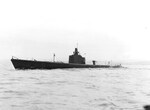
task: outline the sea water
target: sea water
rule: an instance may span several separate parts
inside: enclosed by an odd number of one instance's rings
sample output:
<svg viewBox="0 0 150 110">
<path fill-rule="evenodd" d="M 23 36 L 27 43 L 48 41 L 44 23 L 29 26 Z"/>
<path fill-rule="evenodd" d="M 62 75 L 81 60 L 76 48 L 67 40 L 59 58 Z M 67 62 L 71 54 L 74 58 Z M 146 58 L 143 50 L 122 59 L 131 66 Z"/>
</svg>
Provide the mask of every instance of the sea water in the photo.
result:
<svg viewBox="0 0 150 110">
<path fill-rule="evenodd" d="M 65 69 L 43 70 L 15 70 L 12 65 L 10 61 L 6 62 L 0 62 L 0 110 L 143 110 L 144 105 L 150 104 L 150 66 L 127 66 L 127 68 L 103 69 Z"/>
</svg>

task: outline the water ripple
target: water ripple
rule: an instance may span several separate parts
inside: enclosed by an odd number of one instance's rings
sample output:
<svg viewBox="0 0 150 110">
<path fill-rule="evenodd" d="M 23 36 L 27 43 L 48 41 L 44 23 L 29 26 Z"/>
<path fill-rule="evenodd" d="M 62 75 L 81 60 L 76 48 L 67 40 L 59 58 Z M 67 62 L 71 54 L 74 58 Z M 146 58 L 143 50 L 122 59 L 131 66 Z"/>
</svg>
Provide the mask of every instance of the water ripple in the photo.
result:
<svg viewBox="0 0 150 110">
<path fill-rule="evenodd" d="M 25 71 L 21 70 L 18 71 L 10 68 L 8 69 L 4 67 L 1 63 L 0 74 L 0 109 L 3 110 L 142 110 L 143 105 L 149 104 L 150 100 L 149 95 L 150 97 L 150 88 L 149 90 L 150 84 L 150 72 L 149 68 L 143 68 L 145 67 L 140 68 L 112 69 L 69 69 L 47 70 L 29 70 Z"/>
</svg>

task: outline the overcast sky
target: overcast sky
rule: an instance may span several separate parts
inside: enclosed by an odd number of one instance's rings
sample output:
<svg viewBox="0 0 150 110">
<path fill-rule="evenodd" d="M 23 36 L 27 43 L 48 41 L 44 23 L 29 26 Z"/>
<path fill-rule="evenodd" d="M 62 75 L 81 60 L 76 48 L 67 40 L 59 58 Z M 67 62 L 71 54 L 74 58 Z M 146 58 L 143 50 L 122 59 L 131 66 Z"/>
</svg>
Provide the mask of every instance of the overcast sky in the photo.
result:
<svg viewBox="0 0 150 110">
<path fill-rule="evenodd" d="M 1 0 L 0 3 L 0 59 L 9 59 L 14 56 L 21 58 L 27 58 L 52 59 L 52 54 L 55 53 L 57 60 L 68 60 L 68 55 L 72 54 L 78 42 L 80 53 L 88 59 L 101 60 L 150 60 L 150 1 L 148 0 Z"/>
</svg>

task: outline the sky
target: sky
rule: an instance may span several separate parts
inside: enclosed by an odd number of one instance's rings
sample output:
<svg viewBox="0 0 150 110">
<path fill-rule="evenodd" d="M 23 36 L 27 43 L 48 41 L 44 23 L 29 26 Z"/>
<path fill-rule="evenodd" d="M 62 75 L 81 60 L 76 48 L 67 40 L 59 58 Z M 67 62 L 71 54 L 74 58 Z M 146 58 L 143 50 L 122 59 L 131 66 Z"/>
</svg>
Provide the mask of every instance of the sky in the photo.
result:
<svg viewBox="0 0 150 110">
<path fill-rule="evenodd" d="M 88 60 L 100 60 L 131 61 L 150 61 L 150 53 L 149 49 L 150 45 L 150 6 L 150 0 L 73 0 L 12 0 L 1 0 L 0 3 L 0 59 L 9 59 L 13 56 L 20 58 L 26 58 L 45 59 L 52 60 L 54 52 L 56 55 L 56 59 L 59 61 L 68 61 L 68 55 L 72 54 L 72 53 L 77 45 L 81 55 L 83 55 Z"/>
</svg>

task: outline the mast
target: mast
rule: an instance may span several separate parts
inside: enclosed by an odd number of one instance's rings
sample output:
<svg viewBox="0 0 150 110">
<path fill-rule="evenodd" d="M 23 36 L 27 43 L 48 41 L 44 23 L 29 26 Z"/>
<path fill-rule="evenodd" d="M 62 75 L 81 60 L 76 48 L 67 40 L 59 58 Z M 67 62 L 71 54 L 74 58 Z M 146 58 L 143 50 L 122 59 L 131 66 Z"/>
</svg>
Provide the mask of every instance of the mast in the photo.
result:
<svg viewBox="0 0 150 110">
<path fill-rule="evenodd" d="M 55 52 L 53 55 L 53 62 L 55 62 Z"/>
</svg>

